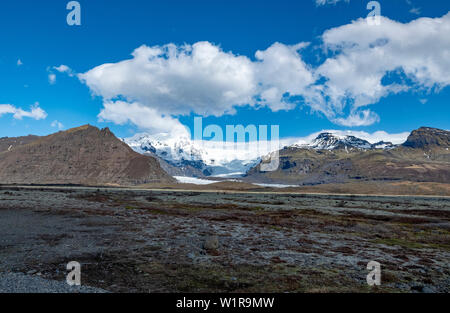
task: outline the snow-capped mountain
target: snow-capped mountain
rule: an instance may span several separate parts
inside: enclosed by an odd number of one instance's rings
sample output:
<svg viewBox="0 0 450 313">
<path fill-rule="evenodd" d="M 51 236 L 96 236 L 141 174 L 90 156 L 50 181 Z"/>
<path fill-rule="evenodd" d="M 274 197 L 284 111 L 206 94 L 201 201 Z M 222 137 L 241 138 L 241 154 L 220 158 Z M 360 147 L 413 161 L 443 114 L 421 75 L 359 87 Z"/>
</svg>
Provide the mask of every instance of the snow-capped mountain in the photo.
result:
<svg viewBox="0 0 450 313">
<path fill-rule="evenodd" d="M 171 165 L 181 169 L 194 168 L 200 170 L 193 176 L 238 176 L 246 173 L 246 171 L 260 162 L 260 157 L 268 153 L 268 151 L 260 149 L 259 145 L 254 145 L 242 143 L 235 144 L 229 143 L 206 141 L 198 141 L 192 140 L 186 137 L 174 138 L 159 138 L 146 134 L 138 134 L 132 137 L 123 140 L 135 151 L 141 153 L 151 153 L 156 155 Z"/>
<path fill-rule="evenodd" d="M 123 139 L 132 149 L 139 153 L 156 155 L 168 164 L 161 164 L 166 171 L 175 176 L 190 176 L 199 177 L 204 176 L 227 177 L 235 177 L 243 175 L 251 168 L 260 163 L 262 157 L 285 146 L 308 149 L 327 150 L 344 149 L 348 151 L 355 150 L 390 149 L 396 146 L 391 143 L 382 141 L 373 144 L 366 140 L 350 135 L 340 135 L 329 132 L 323 132 L 309 143 L 295 144 L 291 140 L 278 147 L 265 143 L 234 143 L 192 140 L 188 137 L 168 138 L 154 136 L 146 134 L 137 134 L 130 138 Z"/>
<path fill-rule="evenodd" d="M 150 152 L 153 153 L 167 161 L 173 164 L 180 164 L 183 160 L 194 161 L 203 161 L 204 157 L 204 151 L 202 151 L 195 146 L 193 141 L 186 137 L 181 137 L 176 139 L 172 138 L 164 139 L 158 138 L 145 134 L 138 134 L 130 138 L 124 139 L 124 140 L 131 148 L 137 152 L 142 153 Z"/>
<path fill-rule="evenodd" d="M 351 147 L 361 149 L 370 149 L 371 145 L 368 141 L 352 136 L 346 136 L 342 137 L 335 135 L 331 133 L 321 133 L 310 145 L 311 148 L 323 150 L 330 150 L 348 147 Z"/>
<path fill-rule="evenodd" d="M 344 149 L 349 150 L 356 149 L 360 150 L 383 149 L 389 149 L 395 147 L 391 142 L 387 142 L 381 141 L 373 144 L 366 140 L 362 139 L 356 137 L 351 135 L 346 135 L 344 136 L 326 132 L 319 134 L 311 143 L 299 145 L 293 145 L 300 148 L 304 148 L 320 150 L 331 150 Z"/>
</svg>

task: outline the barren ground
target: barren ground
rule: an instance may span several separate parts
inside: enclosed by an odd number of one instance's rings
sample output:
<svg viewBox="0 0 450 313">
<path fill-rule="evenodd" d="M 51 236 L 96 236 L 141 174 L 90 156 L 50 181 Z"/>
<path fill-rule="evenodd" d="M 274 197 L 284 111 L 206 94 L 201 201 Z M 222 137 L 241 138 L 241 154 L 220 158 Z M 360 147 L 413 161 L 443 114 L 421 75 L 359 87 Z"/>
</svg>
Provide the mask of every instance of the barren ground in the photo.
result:
<svg viewBox="0 0 450 313">
<path fill-rule="evenodd" d="M 153 191 L 105 188 L 52 188 L 0 187 L 0 272 L 17 272 L 39 274 L 45 278 L 65 281 L 65 266 L 70 260 L 82 263 L 82 284 L 116 292 L 412 292 L 450 292 L 450 199 L 445 197 L 321 195 L 184 191 Z M 382 267 L 382 286 L 374 288 L 368 287 L 366 281 L 367 263 L 372 260 L 380 262 Z M 218 236 L 218 248 L 205 249 L 204 244 L 213 236 Z"/>
</svg>

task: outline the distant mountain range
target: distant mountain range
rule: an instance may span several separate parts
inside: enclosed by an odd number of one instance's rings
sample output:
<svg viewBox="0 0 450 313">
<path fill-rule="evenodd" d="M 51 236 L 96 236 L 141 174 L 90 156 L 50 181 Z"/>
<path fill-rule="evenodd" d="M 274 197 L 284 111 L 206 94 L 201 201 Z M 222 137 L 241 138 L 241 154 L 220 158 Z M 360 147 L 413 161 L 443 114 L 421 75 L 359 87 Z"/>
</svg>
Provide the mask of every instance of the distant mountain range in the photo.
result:
<svg viewBox="0 0 450 313">
<path fill-rule="evenodd" d="M 275 172 L 264 172 L 260 170 L 260 164 L 248 171 L 245 180 L 252 182 L 296 184 L 301 185 L 309 185 L 329 183 L 340 183 L 356 181 L 388 181 L 403 180 L 423 182 L 433 182 L 450 183 L 450 132 L 434 128 L 424 127 L 412 132 L 404 144 L 399 145 L 383 142 L 373 144 L 352 136 L 338 137 L 328 133 L 320 134 L 310 145 L 295 145 L 283 148 L 279 151 L 280 166 Z"/>
<path fill-rule="evenodd" d="M 256 145 L 243 146 L 236 148 L 230 145 L 226 146 L 209 142 L 198 142 L 185 137 L 165 139 L 156 139 L 152 136 L 147 134 L 138 134 L 130 138 L 123 139 L 132 149 L 139 153 L 150 155 L 159 158 L 162 166 L 168 173 L 174 176 L 207 177 L 207 176 L 232 177 L 239 177 L 244 175 L 252 168 L 261 162 L 262 156 L 273 151 L 258 151 Z M 320 150 L 348 149 L 349 151 L 358 150 L 383 149 L 391 149 L 397 146 L 389 142 L 382 141 L 372 144 L 365 140 L 352 136 L 339 136 L 336 134 L 325 132 L 320 134 L 311 143 L 305 144 L 295 144 L 289 147 Z"/>
<path fill-rule="evenodd" d="M 300 145 L 293 145 L 293 147 L 303 148 L 307 148 L 319 150 L 351 149 L 365 150 L 376 149 L 390 149 L 396 146 L 390 142 L 386 142 L 382 141 L 372 144 L 366 140 L 355 137 L 350 135 L 346 136 L 339 136 L 335 134 L 327 132 L 325 132 L 318 135 L 310 144 Z"/>
<path fill-rule="evenodd" d="M 32 136 L 13 138 L 0 138 L 0 183 L 5 184 L 15 183 L 20 184 L 74 184 L 97 185 L 134 185 L 155 182 L 174 182 L 174 179 L 163 170 L 155 158 L 137 153 L 124 143 L 113 135 L 111 131 L 107 128 L 101 130 L 92 126 L 86 125 L 80 127 L 60 132 L 44 137 Z"/>
<path fill-rule="evenodd" d="M 231 146 L 195 142 L 187 138 L 179 138 L 168 140 L 157 140 L 148 135 L 142 134 L 123 140 L 116 138 L 108 128 L 101 129 L 88 125 L 56 133 L 45 137 L 33 136 L 10 138 L 0 138 L 0 183 L 39 184 L 136 185 L 148 183 L 175 183 L 173 176 L 206 177 L 210 176 L 223 177 L 239 176 L 242 181 L 267 184 L 309 185 L 363 181 L 405 181 L 450 183 L 450 131 L 424 127 L 412 132 L 403 144 L 397 145 L 387 142 L 372 143 L 354 136 L 341 136 L 328 132 L 321 133 L 308 144 L 295 144 L 286 146 L 279 151 L 279 168 L 272 172 L 261 171 L 261 161 L 263 153 L 245 145 Z"/>
</svg>

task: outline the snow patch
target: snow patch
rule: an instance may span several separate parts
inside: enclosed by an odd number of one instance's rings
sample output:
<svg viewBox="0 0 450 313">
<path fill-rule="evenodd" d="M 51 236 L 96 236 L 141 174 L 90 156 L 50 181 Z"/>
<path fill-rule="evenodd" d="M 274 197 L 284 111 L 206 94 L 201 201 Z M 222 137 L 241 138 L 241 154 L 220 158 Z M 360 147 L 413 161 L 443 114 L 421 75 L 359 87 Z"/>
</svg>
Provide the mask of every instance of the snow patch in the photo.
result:
<svg viewBox="0 0 450 313">
<path fill-rule="evenodd" d="M 216 183 L 220 181 L 215 181 L 211 180 L 203 179 L 192 177 L 178 176 L 174 176 L 175 179 L 180 183 L 192 184 L 201 185 L 206 185 Z"/>
</svg>

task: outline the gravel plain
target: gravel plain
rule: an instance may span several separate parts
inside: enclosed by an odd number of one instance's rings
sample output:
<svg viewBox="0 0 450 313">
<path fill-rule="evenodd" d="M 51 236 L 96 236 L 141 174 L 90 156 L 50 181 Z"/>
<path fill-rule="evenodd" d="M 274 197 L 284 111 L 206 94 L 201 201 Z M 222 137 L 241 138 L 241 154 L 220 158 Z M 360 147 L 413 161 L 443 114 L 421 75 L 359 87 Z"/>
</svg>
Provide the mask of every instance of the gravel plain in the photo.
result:
<svg viewBox="0 0 450 313">
<path fill-rule="evenodd" d="M 82 267 L 82 285 L 112 292 L 450 292 L 450 199 L 443 197 L 320 195 L 296 194 L 142 190 L 103 188 L 13 187 L 0 187 L 0 292 L 11 292 L 29 284 L 28 292 L 51 292 L 55 280 L 65 286 L 66 266 L 69 261 L 78 261 Z M 366 280 L 368 261 L 376 261 L 382 264 L 382 285 L 377 287 L 368 287 Z M 15 284 L 12 275 L 20 275 L 19 282 Z M 64 286 L 59 292 L 73 290 Z"/>
<path fill-rule="evenodd" d="M 105 291 L 101 289 L 83 286 L 69 286 L 66 282 L 44 279 L 38 276 L 27 275 L 20 273 L 15 273 L 5 272 L 0 274 L 0 293 L 105 293 Z"/>
</svg>

